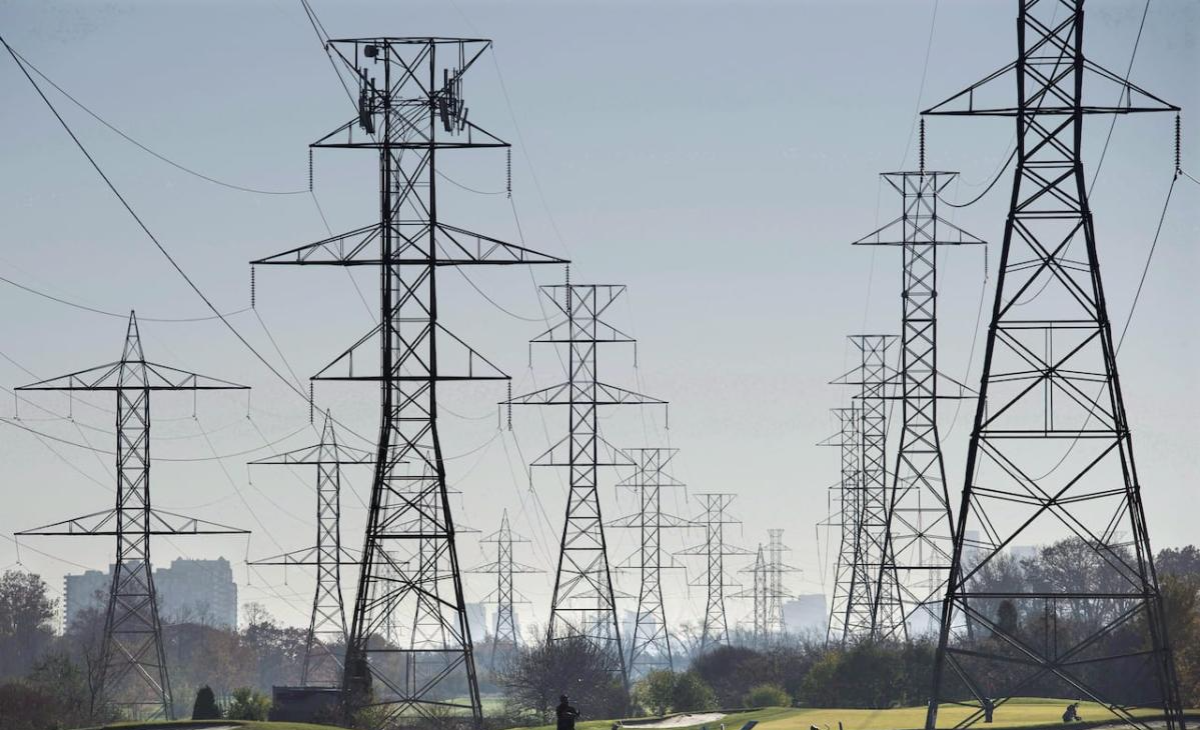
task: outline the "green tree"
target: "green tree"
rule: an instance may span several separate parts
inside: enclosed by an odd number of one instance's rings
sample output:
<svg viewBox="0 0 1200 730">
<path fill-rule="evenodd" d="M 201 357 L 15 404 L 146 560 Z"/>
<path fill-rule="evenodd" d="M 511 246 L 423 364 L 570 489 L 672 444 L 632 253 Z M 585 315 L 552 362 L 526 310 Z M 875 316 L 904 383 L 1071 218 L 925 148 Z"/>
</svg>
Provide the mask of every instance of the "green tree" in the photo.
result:
<svg viewBox="0 0 1200 730">
<path fill-rule="evenodd" d="M 559 696 L 565 694 L 585 719 L 599 719 L 625 716 L 629 697 L 611 669 L 611 656 L 584 637 L 569 637 L 524 647 L 499 674 L 498 683 L 504 687 L 509 704 L 516 710 L 536 714 L 545 722 L 550 722 Z"/>
<path fill-rule="evenodd" d="M 232 692 L 232 699 L 227 714 L 227 719 L 236 720 L 267 720 L 271 704 L 271 700 L 258 690 L 248 687 L 239 687 Z"/>
<path fill-rule="evenodd" d="M 674 672 L 666 669 L 650 671 L 633 686 L 633 698 L 635 703 L 649 713 L 655 715 L 664 715 L 671 709 L 677 676 Z"/>
<path fill-rule="evenodd" d="M 49 646 L 53 640 L 52 620 L 54 616 L 56 602 L 47 595 L 46 585 L 38 575 L 22 570 L 7 570 L 0 578 L 0 678 L 24 676 L 34 667 L 41 655 Z"/>
<path fill-rule="evenodd" d="M 716 709 L 718 705 L 717 698 L 711 687 L 695 672 L 690 671 L 677 675 L 672 693 L 671 704 L 671 709 L 677 712 L 684 712 L 703 711 Z"/>
<path fill-rule="evenodd" d="M 198 720 L 221 719 L 221 712 L 216 703 L 214 694 L 212 690 L 209 686 L 205 685 L 198 690 L 193 707 L 191 717 L 194 720 Z"/>
<path fill-rule="evenodd" d="M 787 707 L 791 705 L 791 698 L 783 688 L 776 684 L 768 683 L 758 685 L 750 689 L 744 699 L 744 704 L 749 707 Z"/>
</svg>

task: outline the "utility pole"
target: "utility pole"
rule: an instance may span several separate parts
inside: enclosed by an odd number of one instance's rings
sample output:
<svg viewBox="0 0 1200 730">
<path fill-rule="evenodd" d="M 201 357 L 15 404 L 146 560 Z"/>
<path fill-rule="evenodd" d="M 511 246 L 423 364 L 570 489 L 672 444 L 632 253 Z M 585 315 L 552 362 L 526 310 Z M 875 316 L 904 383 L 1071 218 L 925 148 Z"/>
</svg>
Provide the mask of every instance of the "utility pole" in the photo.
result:
<svg viewBox="0 0 1200 730">
<path fill-rule="evenodd" d="M 674 670 L 670 631 L 666 616 L 662 585 L 662 570 L 682 567 L 671 561 L 668 552 L 665 564 L 661 541 L 661 529 L 687 527 L 691 524 L 684 519 L 662 512 L 660 491 L 664 488 L 679 488 L 685 485 L 666 472 L 665 467 L 678 454 L 678 449 L 664 448 L 631 448 L 623 452 L 635 464 L 635 471 L 617 485 L 636 491 L 639 499 L 639 510 L 635 513 L 615 520 L 610 526 L 639 529 L 640 547 L 631 561 L 639 572 L 638 603 L 632 635 L 629 639 L 628 671 L 634 680 L 655 669 Z"/>
<path fill-rule="evenodd" d="M 496 613 L 491 646 L 491 667 L 494 672 L 497 668 L 497 659 L 503 650 L 517 648 L 521 642 L 514 609 L 518 594 L 514 587 L 514 575 L 519 574 L 539 573 L 544 571 L 514 561 L 514 544 L 530 542 L 511 530 L 507 509 L 502 512 L 501 524 L 498 531 L 481 539 L 481 543 L 496 544 L 496 557 L 494 561 L 477 567 L 468 572 L 476 573 L 495 574 L 497 578 L 496 589 L 488 596 L 495 601 Z M 529 602 L 521 599 L 523 603 Z"/>
<path fill-rule="evenodd" d="M 696 495 L 703 503 L 703 514 L 692 523 L 705 529 L 705 543 L 680 551 L 680 555 L 700 555 L 705 557 L 705 570 L 703 580 L 692 585 L 705 587 L 706 593 L 706 603 L 699 650 L 699 657 L 720 645 L 728 645 L 729 640 L 725 601 L 725 587 L 736 587 L 736 583 L 730 582 L 724 564 L 724 556 L 752 554 L 750 550 L 726 544 L 724 530 L 725 525 L 738 523 L 728 513 L 728 507 L 736 496 L 729 493 L 704 493 Z"/>
<path fill-rule="evenodd" d="M 1084 116 L 1179 110 L 1083 56 L 1083 0 L 1048 3 L 1020 0 L 1017 22 L 1017 60 L 923 114 L 1013 117 L 1016 123 L 1016 165 L 975 418 L 971 435 L 926 727 L 936 728 L 939 702 L 973 695 L 980 707 L 958 723 L 959 728 L 982 720 L 986 710 L 1045 687 L 1097 704 L 1131 727 L 1163 726 L 1161 718 L 1134 714 L 1137 707 L 1161 710 L 1168 730 L 1182 729 L 1185 724 L 1134 458 L 1133 445 L 1115 360 L 1117 349 L 1101 281 L 1095 232 L 1082 158 Z M 983 581 L 984 572 L 1021 540 L 1047 540 L 1070 537 L 1079 561 L 1091 571 L 1087 585 L 1025 581 L 1000 592 Z M 959 631 L 963 618 L 987 629 L 988 637 L 974 642 Z M 996 97 L 1015 82 L 1016 104 Z M 1035 639 L 1022 626 L 1038 626 Z"/>
<path fill-rule="evenodd" d="M 938 248 L 984 242 L 941 218 L 937 209 L 939 196 L 958 174 L 954 172 L 925 171 L 925 125 L 922 119 L 920 137 L 920 163 L 918 171 L 881 173 L 881 178 L 901 196 L 901 216 L 853 244 L 902 248 L 902 331 L 898 397 L 901 408 L 901 430 L 887 507 L 885 551 L 876 582 L 895 580 L 901 592 L 898 620 L 881 624 L 877 636 L 886 639 L 914 628 L 911 624 L 918 613 L 936 630 L 953 548 L 953 522 L 937 420 L 940 379 L 944 377 L 938 369 L 937 346 Z M 880 605 L 876 613 L 894 608 Z M 874 596 L 878 600 L 884 597 L 882 590 Z"/>
<path fill-rule="evenodd" d="M 250 465 L 311 465 L 316 467 L 316 515 L 317 533 L 315 546 L 251 562 L 250 565 L 271 566 L 310 566 L 316 568 L 317 578 L 306 641 L 301 683 L 305 687 L 340 687 L 344 668 L 342 658 L 334 654 L 333 647 L 347 645 L 347 634 L 340 570 L 342 565 L 359 565 L 357 557 L 341 547 L 340 513 L 341 467 L 347 464 L 369 464 L 374 462 L 374 453 L 339 444 L 330 414 L 326 412 L 321 438 L 318 444 L 255 460 Z"/>
<path fill-rule="evenodd" d="M 111 392 L 116 395 L 116 499 L 115 508 L 16 533 L 20 535 L 72 535 L 111 536 L 116 538 L 116 553 L 107 607 L 91 713 L 94 717 L 103 706 L 117 707 L 135 717 L 174 719 L 173 702 L 151 562 L 151 535 L 249 534 L 245 531 L 156 509 L 151 506 L 150 478 L 151 392 L 159 391 L 247 390 L 244 386 L 145 361 L 136 316 L 131 313 L 119 361 L 16 388 L 21 391 Z"/>
<path fill-rule="evenodd" d="M 448 329 L 439 319 L 438 273 L 445 267 L 561 263 L 558 259 L 444 222 L 440 211 L 438 158 L 442 151 L 508 148 L 507 143 L 468 120 L 463 91 L 465 73 L 491 45 L 489 40 L 428 37 L 376 37 L 330 41 L 327 46 L 339 70 L 348 70 L 359 96 L 357 115 L 310 147 L 374 151 L 378 156 L 380 221 L 252 263 L 258 265 L 372 266 L 380 270 L 380 323 L 315 376 L 314 380 L 369 381 L 380 387 L 381 417 L 361 567 L 352 616 L 343 685 L 348 715 L 371 705 L 377 726 L 418 724 L 459 712 L 481 724 L 482 713 L 438 424 L 437 392 L 442 383 L 475 380 L 507 380 L 507 376 Z M 388 625 L 395 627 L 395 643 L 380 640 Z"/>
<path fill-rule="evenodd" d="M 635 343 L 633 339 L 604 320 L 605 313 L 626 289 L 621 285 L 570 284 L 569 280 L 563 285 L 541 286 L 542 292 L 562 317 L 531 342 L 562 346 L 566 349 L 567 381 L 504 401 L 508 405 L 568 406 L 568 434 L 531 465 L 565 467 L 569 470 L 569 490 L 551 606 L 548 641 L 558 641 L 584 637 L 610 656 L 611 666 L 628 688 L 628 676 L 623 651 L 599 496 L 598 475 L 600 466 L 629 466 L 629 459 L 602 439 L 599 430 L 599 409 L 604 406 L 643 404 L 665 404 L 667 402 L 599 381 L 598 352 L 600 344 Z"/>
<path fill-rule="evenodd" d="M 834 572 L 834 584 L 826 641 L 844 646 L 849 639 L 870 634 L 873 580 L 865 561 L 860 555 L 865 548 L 863 531 L 861 527 L 862 472 L 861 410 L 856 402 L 849 407 L 831 409 L 839 425 L 838 433 L 823 444 L 838 447 L 840 452 L 839 513 L 840 541 Z"/>
<path fill-rule="evenodd" d="M 894 372 L 887 364 L 888 350 L 895 338 L 891 335 L 864 334 L 851 336 L 850 340 L 860 352 L 860 365 L 835 383 L 858 387 L 859 417 L 860 464 L 856 524 L 858 531 L 855 569 L 867 575 L 872 587 L 851 596 L 856 600 L 863 599 L 870 601 L 867 610 L 869 621 L 867 635 L 872 638 L 887 636 L 908 637 L 903 617 L 898 574 L 893 570 L 883 570 L 890 548 L 888 532 L 889 487 L 886 460 L 888 386 Z M 850 613 L 861 611 L 860 607 L 851 605 Z"/>
</svg>

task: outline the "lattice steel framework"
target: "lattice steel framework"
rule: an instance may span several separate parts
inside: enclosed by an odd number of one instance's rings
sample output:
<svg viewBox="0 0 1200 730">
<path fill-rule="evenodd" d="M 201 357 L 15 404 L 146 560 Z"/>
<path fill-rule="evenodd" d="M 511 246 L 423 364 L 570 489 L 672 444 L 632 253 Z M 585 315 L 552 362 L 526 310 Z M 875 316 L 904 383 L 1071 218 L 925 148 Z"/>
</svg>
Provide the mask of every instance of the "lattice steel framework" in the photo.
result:
<svg viewBox="0 0 1200 730">
<path fill-rule="evenodd" d="M 1130 726 L 1152 727 L 1152 719 L 1132 715 L 1133 707 L 1159 707 L 1166 713 L 1167 728 L 1182 728 L 1184 723 L 1116 363 L 1112 331 L 1099 272 L 1096 241 L 1081 157 L 1084 115 L 1171 110 L 1175 108 L 1084 58 L 1082 0 L 1021 0 L 1017 24 L 1018 59 L 925 114 L 1012 116 L 1017 123 L 1016 167 L 975 420 L 971 436 L 927 724 L 935 728 L 939 701 L 973 697 L 979 706 L 986 697 L 997 707 L 1032 688 L 1097 701 Z M 1084 584 L 1028 582 L 1005 588 L 990 587 L 986 572 L 1014 541 L 1045 541 L 1069 536 L 1096 582 Z M 989 98 L 1001 82 L 1016 82 L 1017 103 Z M 963 618 L 987 630 L 990 636 L 973 642 L 959 631 Z M 1085 105 L 1085 87 L 1090 98 L 1098 93 L 1118 99 L 1116 105 Z M 957 724 L 970 726 L 984 716 L 982 706 Z"/>
<path fill-rule="evenodd" d="M 358 115 L 311 147 L 368 150 L 378 155 L 380 221 L 252 263 L 256 264 L 372 266 L 380 271 L 380 323 L 318 374 L 313 379 L 369 381 L 380 385 L 381 418 L 361 568 L 351 624 L 344 679 L 349 714 L 372 706 L 376 725 L 412 724 L 462 712 L 481 722 L 481 709 L 437 419 L 437 390 L 445 382 L 507 379 L 503 373 L 439 322 L 438 273 L 444 267 L 552 263 L 564 261 L 441 221 L 437 159 L 443 151 L 508 147 L 507 143 L 468 120 L 462 85 L 465 73 L 491 45 L 482 39 L 376 37 L 329 41 L 328 48 L 359 89 Z M 381 635 L 393 626 L 392 641 Z"/>
<path fill-rule="evenodd" d="M 372 452 L 346 446 L 338 442 L 333 420 L 327 411 L 319 443 L 250 462 L 254 465 L 315 465 L 316 479 L 316 516 L 317 534 L 314 546 L 251 562 L 250 565 L 303 566 L 315 568 L 317 576 L 301 674 L 301 686 L 340 686 L 344 669 L 343 658 L 336 652 L 347 645 L 347 631 L 341 582 L 341 565 L 359 565 L 358 556 L 341 546 L 340 514 L 341 466 L 349 464 L 372 464 L 375 456 Z"/>
<path fill-rule="evenodd" d="M 663 599 L 662 571 L 682 567 L 673 562 L 669 553 L 664 554 L 661 541 L 663 528 L 689 527 L 689 521 L 662 512 L 661 494 L 662 488 L 677 488 L 685 485 L 664 470 L 677 453 L 679 449 L 663 448 L 633 448 L 623 450 L 635 467 L 634 473 L 617 484 L 635 491 L 639 499 L 639 511 L 613 521 L 611 526 L 639 529 L 640 545 L 637 552 L 627 563 L 638 571 L 639 587 L 633 631 L 629 639 L 628 671 L 633 679 L 655 669 L 674 669 L 670 632 Z"/>
<path fill-rule="evenodd" d="M 767 561 L 765 566 L 766 586 L 766 606 L 764 628 L 766 636 L 781 637 L 786 631 L 786 623 L 783 610 L 784 600 L 792 596 L 783 584 L 783 573 L 799 572 L 797 568 L 783 562 L 783 553 L 791 550 L 782 541 L 783 529 L 768 529 Z"/>
<path fill-rule="evenodd" d="M 902 317 L 901 358 L 898 376 L 899 394 L 890 396 L 900 401 L 901 427 L 887 508 L 885 546 L 879 580 L 895 580 L 900 590 L 900 620 L 879 626 L 878 636 L 885 639 L 900 631 L 912 631 L 918 613 L 936 630 L 953 552 L 953 522 L 937 420 L 939 381 L 945 377 L 938 371 L 937 346 L 938 247 L 984 243 L 938 216 L 938 197 L 958 173 L 925 171 L 923 126 L 920 171 L 883 173 L 881 177 L 901 196 L 901 216 L 853 244 L 902 248 Z"/>
<path fill-rule="evenodd" d="M 851 336 L 850 340 L 860 352 L 860 366 L 835 382 L 845 385 L 856 386 L 860 420 L 858 435 L 861 444 L 856 526 L 859 532 L 855 554 L 858 561 L 858 570 L 865 572 L 871 584 L 870 589 L 849 594 L 855 600 L 862 598 L 869 601 L 867 636 L 873 638 L 896 635 L 907 636 L 903 615 L 898 574 L 894 569 L 882 570 L 891 549 L 888 540 L 888 513 L 890 501 L 890 488 L 886 460 L 888 387 L 894 382 L 894 371 L 887 362 L 889 348 L 896 338 L 892 335 L 865 334 Z M 852 605 L 846 610 L 851 614 L 862 612 L 860 607 Z"/>
<path fill-rule="evenodd" d="M 704 493 L 696 495 L 703 505 L 703 514 L 691 522 L 705 529 L 705 543 L 683 550 L 678 554 L 705 556 L 705 568 L 703 579 L 690 585 L 705 587 L 706 601 L 699 648 L 699 656 L 729 642 L 728 624 L 725 601 L 725 587 L 738 587 L 737 583 L 729 580 L 724 561 L 726 556 L 753 554 L 749 550 L 728 544 L 725 539 L 725 525 L 739 523 L 728 514 L 728 508 L 736 496 L 728 493 Z"/>
<path fill-rule="evenodd" d="M 245 390 L 243 386 L 145 361 L 136 317 L 131 312 L 120 361 L 16 388 L 22 391 L 113 392 L 116 397 L 116 504 L 112 509 L 16 533 L 20 535 L 64 535 L 115 536 L 116 548 L 97 675 L 88 679 L 97 682 L 92 713 L 107 705 L 133 717 L 175 719 L 151 559 L 151 535 L 248 534 L 241 530 L 155 509 L 151 505 L 150 481 L 151 393 L 157 391 Z"/>
<path fill-rule="evenodd" d="M 582 636 L 610 655 L 613 669 L 628 686 L 628 675 L 621 640 L 598 488 L 599 467 L 631 465 L 627 456 L 604 441 L 599 432 L 598 416 L 600 407 L 639 404 L 663 404 L 667 402 L 599 381 L 598 354 L 600 344 L 635 343 L 633 339 L 603 319 L 611 306 L 625 290 L 624 285 L 593 285 L 567 283 L 540 287 L 542 292 L 562 317 L 531 342 L 563 346 L 566 352 L 567 381 L 504 401 L 511 405 L 560 405 L 568 407 L 568 434 L 534 461 L 532 465 L 566 467 L 569 471 L 569 490 L 547 635 L 550 641 Z"/>
<path fill-rule="evenodd" d="M 754 563 L 738 572 L 745 573 L 750 573 L 752 581 L 750 590 L 737 593 L 736 597 L 749 597 L 752 601 L 750 620 L 752 634 L 755 644 L 761 647 L 767 643 L 768 600 L 768 570 L 762 543 L 756 546 Z"/>
<path fill-rule="evenodd" d="M 874 579 L 861 555 L 865 549 L 863 532 L 861 528 L 862 500 L 861 475 L 862 469 L 861 410 L 856 403 L 849 407 L 832 409 L 839 425 L 839 433 L 823 444 L 838 447 L 840 454 L 840 481 L 838 489 L 840 541 L 834 572 L 834 582 L 826 640 L 843 645 L 851 638 L 870 634 L 872 598 Z"/>
<path fill-rule="evenodd" d="M 514 588 L 514 576 L 518 574 L 538 573 L 542 571 L 514 560 L 514 544 L 530 542 L 511 530 L 507 509 L 502 514 L 500 528 L 495 532 L 481 539 L 481 543 L 496 544 L 496 560 L 472 569 L 471 573 L 496 574 L 496 588 L 486 597 L 496 604 L 496 614 L 491 645 L 491 665 L 493 670 L 497 669 L 497 659 L 504 649 L 516 648 L 522 643 L 513 606 L 518 602 L 527 603 Z"/>
</svg>

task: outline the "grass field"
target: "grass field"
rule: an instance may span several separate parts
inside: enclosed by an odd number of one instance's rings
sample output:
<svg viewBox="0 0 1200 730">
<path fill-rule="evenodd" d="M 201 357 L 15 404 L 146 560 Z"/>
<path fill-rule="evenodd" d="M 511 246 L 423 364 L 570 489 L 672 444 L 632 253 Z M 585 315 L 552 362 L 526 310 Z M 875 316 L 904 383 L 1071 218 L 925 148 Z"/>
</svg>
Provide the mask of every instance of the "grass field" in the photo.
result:
<svg viewBox="0 0 1200 730">
<path fill-rule="evenodd" d="M 707 724 L 708 730 L 719 730 L 723 722 L 728 730 L 738 730 L 748 721 L 755 720 L 759 723 L 754 730 L 807 730 L 814 725 L 824 730 L 838 730 L 840 721 L 842 730 L 913 730 L 924 727 L 925 711 L 924 706 L 881 710 L 806 708 L 768 708 L 728 714 L 723 720 Z M 1051 699 L 1019 699 L 996 708 L 992 725 L 978 725 L 989 730 L 1011 728 L 1065 727 L 1060 718 L 1069 700 Z M 1107 710 L 1095 703 L 1083 702 L 1078 709 L 1083 722 L 1069 726 L 1076 729 L 1114 722 L 1116 718 Z M 939 727 L 950 727 L 971 713 L 970 708 L 947 705 L 939 710 Z M 578 722 L 575 730 L 611 730 L 612 719 Z M 1149 717 L 1159 715 L 1154 709 L 1134 714 Z M 530 730 L 554 730 L 554 726 L 548 725 Z M 671 730 L 685 730 L 703 727 L 694 725 Z"/>
</svg>

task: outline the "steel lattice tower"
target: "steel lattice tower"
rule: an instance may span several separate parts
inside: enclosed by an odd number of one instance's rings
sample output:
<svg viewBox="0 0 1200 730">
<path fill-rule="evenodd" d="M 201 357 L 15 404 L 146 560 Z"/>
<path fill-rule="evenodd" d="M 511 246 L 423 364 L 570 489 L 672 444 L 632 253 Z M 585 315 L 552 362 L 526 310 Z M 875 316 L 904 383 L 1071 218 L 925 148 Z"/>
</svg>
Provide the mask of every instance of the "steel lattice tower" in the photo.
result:
<svg viewBox="0 0 1200 730">
<path fill-rule="evenodd" d="M 895 337 L 891 335 L 865 334 L 850 336 L 850 340 L 860 352 L 860 366 L 835 382 L 858 387 L 859 417 L 860 463 L 856 526 L 859 532 L 856 554 L 858 569 L 864 571 L 871 582 L 870 589 L 849 594 L 853 600 L 865 599 L 871 601 L 867 611 L 869 618 L 867 635 L 873 638 L 898 634 L 907 636 L 902 610 L 899 579 L 895 570 L 884 571 L 885 557 L 891 550 L 888 540 L 888 516 L 890 493 L 886 460 L 888 386 L 893 382 L 893 371 L 887 364 L 888 351 Z M 858 606 L 850 605 L 847 610 L 851 613 L 862 611 Z"/>
<path fill-rule="evenodd" d="M 742 598 L 749 597 L 752 601 L 750 620 L 752 635 L 757 645 L 765 646 L 767 642 L 768 588 L 768 570 L 762 543 L 758 543 L 756 550 L 754 563 L 738 572 L 751 573 L 752 583 L 751 591 L 743 591 L 735 595 Z"/>
<path fill-rule="evenodd" d="M 783 552 L 791 550 L 782 543 L 783 529 L 768 529 L 769 540 L 767 549 L 766 576 L 766 608 L 764 630 L 767 635 L 782 636 L 786 631 L 786 623 L 783 612 L 783 601 L 791 596 L 783 585 L 783 573 L 788 572 L 796 572 L 798 569 L 783 562 Z"/>
<path fill-rule="evenodd" d="M 1132 707 L 1161 707 L 1168 728 L 1183 728 L 1184 722 L 1133 455 L 1132 441 L 1116 366 L 1112 330 L 1099 271 L 1096 240 L 1081 157 L 1084 115 L 1176 110 L 1171 106 L 1083 57 L 1083 0 L 1021 1 L 1017 22 L 1018 59 L 924 114 L 1014 116 L 1017 136 L 1016 166 L 975 419 L 969 449 L 926 727 L 936 727 L 938 701 L 971 696 L 1000 705 L 1038 683 L 1066 696 L 1095 700 L 1128 725 L 1149 728 L 1152 721 L 1132 715 Z M 1095 570 L 1098 586 L 1028 583 L 1005 590 L 985 586 L 984 571 L 1016 541 L 1074 537 L 1079 559 Z M 991 634 L 975 643 L 958 632 L 963 618 Z M 1017 103 L 990 97 L 997 87 L 1015 81 Z M 1116 105 L 1085 104 L 1085 83 L 1090 97 L 1098 89 Z M 969 725 L 981 720 L 981 709 L 958 724 Z M 963 689 L 947 686 L 953 676 Z"/>
<path fill-rule="evenodd" d="M 131 313 L 120 361 L 16 388 L 23 391 L 104 391 L 116 394 L 116 504 L 112 509 L 25 531 L 17 535 L 99 535 L 116 537 L 116 552 L 97 675 L 97 703 L 116 707 L 140 717 L 175 719 L 151 559 L 151 535 L 248 534 L 241 530 L 155 509 L 151 505 L 150 481 L 151 393 L 157 391 L 195 391 L 246 389 L 246 387 L 145 361 L 135 314 Z"/>
<path fill-rule="evenodd" d="M 681 518 L 663 513 L 661 506 L 661 489 L 685 486 L 664 470 L 677 453 L 678 449 L 664 448 L 636 448 L 625 450 L 625 454 L 635 465 L 635 471 L 617 485 L 637 491 L 640 509 L 635 513 L 614 521 L 611 526 L 639 529 L 640 547 L 630 562 L 639 572 L 639 592 L 633 632 L 629 640 L 628 672 L 634 679 L 654 669 L 674 670 L 670 633 L 665 610 L 662 585 L 662 570 L 680 567 L 669 560 L 669 553 L 664 556 L 661 541 L 661 529 L 686 527 L 690 524 Z"/>
<path fill-rule="evenodd" d="M 628 676 L 622 646 L 598 489 L 598 475 L 600 466 L 630 466 L 629 459 L 602 439 L 599 432 L 599 408 L 604 406 L 666 403 L 659 400 L 598 380 L 599 345 L 636 342 L 604 320 L 606 312 L 625 290 L 625 286 L 570 284 L 543 286 L 541 291 L 562 317 L 531 342 L 566 346 L 567 381 L 504 401 L 511 405 L 565 405 L 569 410 L 568 434 L 533 462 L 533 466 L 568 467 L 569 489 L 547 635 L 550 641 L 583 636 L 610 655 L 613 667 L 628 687 Z"/>
<path fill-rule="evenodd" d="M 862 442 L 860 437 L 861 419 L 860 408 L 855 404 L 850 407 L 831 409 L 839 424 L 839 432 L 824 444 L 838 447 L 840 455 L 839 516 L 840 538 L 834 573 L 834 584 L 826 640 L 844 645 L 851 638 L 870 634 L 873 578 L 860 555 L 865 548 L 861 526 L 861 500 Z"/>
<path fill-rule="evenodd" d="M 347 645 L 347 631 L 341 583 L 341 565 L 358 565 L 358 558 L 341 546 L 340 516 L 341 466 L 347 464 L 368 464 L 374 462 L 374 453 L 338 443 L 332 417 L 326 412 L 320 443 L 253 461 L 251 465 L 311 465 L 316 467 L 316 515 L 317 533 L 315 546 L 251 562 L 252 565 L 312 566 L 316 569 L 317 577 L 301 675 L 301 686 L 339 686 L 344 668 L 342 658 L 335 654 L 333 648 Z"/>
<path fill-rule="evenodd" d="M 255 262 L 262 265 L 378 266 L 380 274 L 380 324 L 314 377 L 318 380 L 363 380 L 380 385 L 381 419 L 360 576 L 353 611 L 344 680 L 348 714 L 369 705 L 381 707 L 378 724 L 408 724 L 452 712 L 467 712 L 478 724 L 482 715 L 438 426 L 437 393 L 440 383 L 470 380 L 500 380 L 508 377 L 439 322 L 438 270 L 455 266 L 564 263 L 557 259 L 443 222 L 439 205 L 437 158 L 442 151 L 508 147 L 506 143 L 468 120 L 462 81 L 467 70 L 491 45 L 480 39 L 378 37 L 329 41 L 328 48 L 353 77 L 359 90 L 359 114 L 311 147 L 370 150 L 378 154 L 380 221 Z M 466 691 L 450 689 L 450 682 L 466 676 Z M 383 642 L 381 634 L 392 626 L 396 641 Z"/>
<path fill-rule="evenodd" d="M 514 575 L 544 572 L 535 568 L 516 562 L 514 558 L 514 544 L 530 542 L 511 530 L 507 509 L 502 512 L 501 524 L 498 531 L 481 539 L 481 543 L 491 543 L 496 545 L 496 557 L 494 561 L 475 568 L 468 572 L 494 574 L 497 578 L 496 588 L 489 596 L 496 603 L 496 615 L 491 646 L 491 667 L 496 670 L 497 657 L 503 648 L 516 648 L 521 643 L 514 610 L 518 594 L 514 587 Z"/>
<path fill-rule="evenodd" d="M 705 568 L 703 580 L 691 585 L 702 586 L 706 589 L 706 603 L 699 650 L 699 656 L 718 646 L 727 645 L 729 640 L 725 601 L 725 588 L 738 586 L 729 580 L 724 563 L 725 556 L 752 554 L 749 550 L 731 545 L 725 541 L 724 526 L 738 523 L 728 515 L 728 507 L 736 496 L 728 493 L 704 493 L 696 495 L 704 505 L 704 514 L 691 522 L 705 529 L 705 543 L 682 551 L 680 555 L 700 555 L 705 557 Z"/>
<path fill-rule="evenodd" d="M 879 638 L 890 638 L 893 632 L 914 629 L 910 624 L 918 612 L 937 621 L 951 562 L 954 524 L 946 482 L 937 419 L 940 374 L 937 357 L 937 253 L 940 246 L 984 243 L 939 217 L 937 207 L 939 195 L 958 173 L 924 170 L 924 130 L 922 126 L 920 171 L 883 173 L 881 177 L 902 197 L 901 216 L 853 244 L 897 247 L 902 249 L 902 346 L 898 380 L 901 411 L 901 430 L 888 504 L 886 547 L 879 573 L 884 580 L 896 580 L 901 593 L 900 621 L 879 626 Z"/>
</svg>

